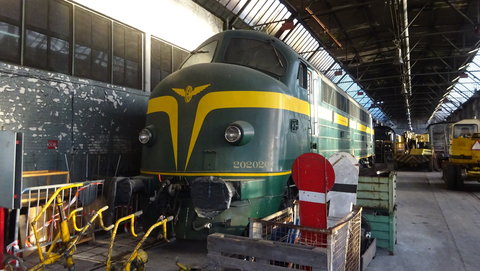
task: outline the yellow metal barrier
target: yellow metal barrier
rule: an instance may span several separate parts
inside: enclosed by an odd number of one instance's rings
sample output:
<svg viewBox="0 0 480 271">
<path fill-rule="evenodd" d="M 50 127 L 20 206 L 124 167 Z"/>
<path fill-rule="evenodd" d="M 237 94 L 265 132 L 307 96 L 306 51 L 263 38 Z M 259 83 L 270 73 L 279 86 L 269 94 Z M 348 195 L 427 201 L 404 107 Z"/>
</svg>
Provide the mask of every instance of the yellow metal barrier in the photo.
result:
<svg viewBox="0 0 480 271">
<path fill-rule="evenodd" d="M 162 230 L 164 241 L 165 239 L 168 243 L 167 234 L 167 227 L 166 223 L 172 220 L 173 220 L 173 216 L 169 216 L 168 218 L 162 219 L 151 226 L 142 238 L 141 240 L 136 246 L 130 256 L 123 265 L 123 270 L 127 271 L 131 271 L 131 264 L 134 260 L 141 261 L 141 265 L 146 263 L 148 259 L 146 253 L 142 250 L 140 248 L 144 242 L 146 240 L 153 230 L 160 226 L 162 226 Z"/>
<path fill-rule="evenodd" d="M 47 266 L 55 263 L 62 259 L 65 259 L 65 267 L 69 270 L 75 270 L 75 265 L 73 255 L 76 249 L 76 246 L 87 231 L 92 228 L 97 218 L 99 226 L 104 230 L 112 232 L 106 263 L 106 270 L 112 271 L 112 255 L 114 242 L 117 234 L 118 228 L 122 222 L 130 221 L 130 228 L 131 234 L 135 237 L 139 237 L 135 231 L 135 218 L 141 215 L 142 211 L 137 212 L 123 217 L 117 220 L 116 223 L 106 227 L 103 222 L 103 212 L 107 210 L 109 206 L 105 206 L 96 211 L 83 227 L 79 227 L 77 223 L 77 216 L 84 211 L 83 207 L 76 208 L 66 215 L 75 200 L 71 198 L 72 188 L 77 188 L 77 193 L 85 185 L 91 185 L 88 183 L 76 183 L 58 187 L 54 194 L 49 195 L 47 202 L 43 205 L 41 210 L 30 223 L 32 234 L 35 236 L 37 253 L 40 261 L 34 266 L 27 270 L 42 270 Z M 173 217 L 164 218 L 162 215 L 157 222 L 149 228 L 139 241 L 130 255 L 124 259 L 121 269 L 126 271 L 137 270 L 141 270 L 138 266 L 143 266 L 148 260 L 148 254 L 140 248 L 154 229 L 158 227 L 162 227 L 163 238 L 167 241 L 167 222 L 171 221 Z M 54 211 L 51 218 L 55 224 L 55 216 L 59 216 L 59 230 L 54 236 L 52 241 L 46 244 L 50 244 L 49 248 L 43 253 L 44 244 L 40 244 L 39 232 L 37 224 L 42 217 L 45 221 L 46 213 L 49 208 L 54 208 L 58 210 L 56 215 Z M 69 226 L 69 221 L 72 222 L 73 229 L 77 232 L 76 236 L 72 238 Z M 67 204 L 64 203 L 64 197 L 67 197 Z"/>
</svg>

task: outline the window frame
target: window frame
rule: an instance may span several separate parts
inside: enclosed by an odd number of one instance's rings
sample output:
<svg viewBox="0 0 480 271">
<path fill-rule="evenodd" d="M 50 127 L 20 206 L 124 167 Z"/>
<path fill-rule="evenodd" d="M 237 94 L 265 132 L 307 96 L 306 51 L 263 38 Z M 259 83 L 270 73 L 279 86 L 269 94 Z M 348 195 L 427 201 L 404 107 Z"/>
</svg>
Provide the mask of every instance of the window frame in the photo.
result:
<svg viewBox="0 0 480 271">
<path fill-rule="evenodd" d="M 29 2 L 25 0 L 25 5 L 23 8 L 24 17 L 22 21 L 23 26 L 22 37 L 23 35 L 22 42 L 23 51 L 22 60 L 22 65 L 24 65 L 49 71 L 72 75 L 73 67 L 73 49 L 74 45 L 73 34 L 73 13 L 74 5 L 70 2 L 58 0 L 44 0 L 48 3 L 46 13 L 47 16 L 46 21 L 46 28 L 41 28 L 41 27 L 29 24 L 27 12 Z M 27 64 L 27 47 L 28 31 L 32 31 L 46 36 L 46 62 L 44 67 L 35 62 Z M 49 29 L 51 4 L 52 2 L 56 2 L 58 4 L 67 6 L 69 10 L 69 17 L 68 19 L 69 23 L 68 36 L 53 31 Z M 51 56 L 52 52 L 51 47 L 51 39 L 53 38 L 66 41 L 69 45 L 68 49 L 67 64 L 67 70 L 66 72 L 53 69 L 51 65 Z"/>
<path fill-rule="evenodd" d="M 18 28 L 18 37 L 16 55 L 17 55 L 15 60 L 4 58 L 0 58 L 0 61 L 3 61 L 16 64 L 21 64 L 22 60 L 23 37 L 22 28 L 24 20 L 23 12 L 24 6 L 24 2 L 19 0 L 18 3 L 19 12 L 17 21 L 14 19 L 0 15 L 0 22 L 2 22 L 9 25 L 14 26 Z"/>
<path fill-rule="evenodd" d="M 113 43 L 112 38 L 112 20 L 102 15 L 85 8 L 77 6 L 74 6 L 73 15 L 74 13 L 74 19 L 73 24 L 74 34 L 73 38 L 74 40 L 74 44 L 72 58 L 73 59 L 72 64 L 73 69 L 72 74 L 82 78 L 86 78 L 102 82 L 109 83 L 113 83 L 112 72 L 112 67 L 113 63 L 112 58 L 112 49 Z M 97 17 L 104 20 L 108 23 L 108 33 L 107 42 L 108 44 L 106 54 L 108 55 L 107 68 L 107 81 L 101 80 L 102 79 L 93 78 L 94 68 L 93 70 L 94 64 L 92 63 L 96 60 L 93 57 L 93 50 L 100 51 L 98 46 L 96 46 L 93 40 L 93 18 Z M 91 21 L 90 39 L 90 44 L 86 45 L 77 41 L 77 32 L 76 28 L 77 24 L 77 12 L 84 12 L 91 16 L 92 20 Z M 86 76 L 77 74 L 77 56 L 76 54 L 77 50 L 77 46 L 84 46 L 90 48 L 90 69 L 91 76 Z"/>
<path fill-rule="evenodd" d="M 129 26 L 117 21 L 113 20 L 112 23 L 112 49 L 111 53 L 112 57 L 112 78 L 111 80 L 112 84 L 118 85 L 131 88 L 143 90 L 144 88 L 144 54 L 143 50 L 144 46 L 145 33 L 139 30 Z M 138 47 L 141 51 L 137 51 L 138 57 L 138 68 L 137 75 L 138 87 L 128 85 L 127 80 L 127 61 L 133 59 L 128 59 L 127 56 L 126 32 L 125 29 L 128 29 L 136 31 L 140 34 Z M 123 55 L 122 59 L 123 61 L 123 70 L 122 72 L 123 76 L 123 80 L 121 84 L 116 81 L 115 70 L 116 65 L 115 45 L 115 38 L 116 40 L 115 31 L 115 25 L 123 27 Z"/>
</svg>

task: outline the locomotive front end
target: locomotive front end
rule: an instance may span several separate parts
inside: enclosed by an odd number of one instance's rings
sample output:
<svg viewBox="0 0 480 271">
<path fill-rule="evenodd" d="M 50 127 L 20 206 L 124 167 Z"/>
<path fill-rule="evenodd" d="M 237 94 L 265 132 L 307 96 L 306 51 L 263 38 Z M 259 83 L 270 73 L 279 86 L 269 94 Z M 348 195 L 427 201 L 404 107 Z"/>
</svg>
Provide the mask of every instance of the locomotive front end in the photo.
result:
<svg viewBox="0 0 480 271">
<path fill-rule="evenodd" d="M 152 93 L 148 106 L 146 126 L 140 133 L 139 139 L 144 145 L 142 155 L 142 173 L 160 175 L 164 187 L 163 195 L 170 200 L 160 199 L 158 209 L 176 216 L 175 228 L 178 238 L 202 239 L 212 232 L 224 232 L 238 235 L 244 233 L 249 217 L 263 217 L 279 210 L 290 173 L 292 163 L 298 154 L 306 151 L 309 107 L 308 101 L 289 95 L 288 87 L 273 76 L 249 67 L 219 62 L 197 64 L 185 67 L 163 80 Z"/>
</svg>

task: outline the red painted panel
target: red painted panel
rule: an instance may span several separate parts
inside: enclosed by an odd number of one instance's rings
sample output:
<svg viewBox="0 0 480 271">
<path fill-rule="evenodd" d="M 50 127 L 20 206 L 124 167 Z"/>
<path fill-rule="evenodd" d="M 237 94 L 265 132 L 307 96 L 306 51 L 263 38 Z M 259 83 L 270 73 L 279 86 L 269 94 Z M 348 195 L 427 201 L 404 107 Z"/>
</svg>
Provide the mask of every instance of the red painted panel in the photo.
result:
<svg viewBox="0 0 480 271">
<path fill-rule="evenodd" d="M 298 157 L 294 162 L 292 170 L 292 176 L 299 191 L 300 202 L 299 200 L 300 224 L 303 226 L 325 229 L 327 228 L 327 217 L 326 194 L 333 186 L 335 177 L 334 169 L 328 160 L 324 157 L 318 154 L 312 153 L 305 153 Z M 326 240 L 324 235 L 311 233 L 311 232 L 302 231 L 302 242 L 312 245 L 324 245 Z"/>
</svg>

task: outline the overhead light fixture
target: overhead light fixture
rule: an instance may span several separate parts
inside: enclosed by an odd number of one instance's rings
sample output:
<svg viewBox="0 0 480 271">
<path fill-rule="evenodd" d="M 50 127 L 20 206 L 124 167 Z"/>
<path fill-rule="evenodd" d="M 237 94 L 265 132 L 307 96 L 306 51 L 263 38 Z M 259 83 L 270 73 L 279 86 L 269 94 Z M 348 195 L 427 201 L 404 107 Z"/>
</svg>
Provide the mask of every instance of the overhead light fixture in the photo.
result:
<svg viewBox="0 0 480 271">
<path fill-rule="evenodd" d="M 401 49 L 400 47 L 397 47 L 397 55 L 394 60 L 393 64 L 396 65 L 403 65 L 404 63 L 402 58 L 402 54 Z"/>
<path fill-rule="evenodd" d="M 399 40 L 394 40 L 394 42 L 396 49 L 396 56 L 394 58 L 393 64 L 396 65 L 402 65 L 404 64 L 402 56 L 402 52 Z"/>
<path fill-rule="evenodd" d="M 401 93 L 405 95 L 408 94 L 406 84 L 405 82 L 402 82 L 402 88 Z"/>
</svg>

